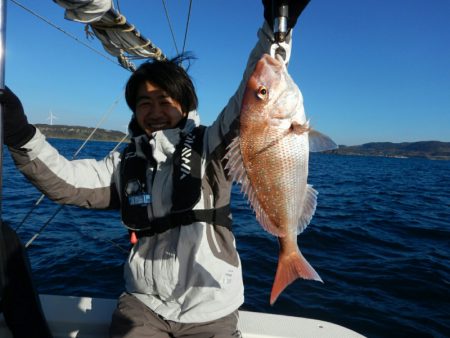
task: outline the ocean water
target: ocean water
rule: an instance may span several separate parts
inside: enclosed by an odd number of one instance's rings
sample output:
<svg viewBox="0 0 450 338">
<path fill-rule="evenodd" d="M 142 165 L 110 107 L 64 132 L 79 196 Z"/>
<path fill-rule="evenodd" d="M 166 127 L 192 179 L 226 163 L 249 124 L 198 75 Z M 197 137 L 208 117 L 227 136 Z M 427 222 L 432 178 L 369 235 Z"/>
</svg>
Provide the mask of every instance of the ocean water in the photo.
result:
<svg viewBox="0 0 450 338">
<path fill-rule="evenodd" d="M 312 153 L 310 164 L 310 182 L 319 192 L 317 211 L 310 225 L 298 238 L 299 248 L 321 276 L 324 282 L 297 280 L 284 291 L 273 306 L 269 306 L 269 298 L 278 257 L 278 244 L 275 238 L 262 230 L 236 185 L 232 193 L 233 226 L 243 267 L 245 290 L 244 310 L 281 314 L 319 319 L 342 325 L 369 337 L 450 337 L 450 161 L 435 161 L 419 159 L 337 156 Z M 123 291 L 122 268 L 129 246 L 127 234 L 121 224 L 118 212 L 86 210 L 68 206 L 61 208 L 45 198 L 17 232 L 25 244 L 54 215 L 53 219 L 28 250 L 37 287 L 40 293 L 115 298 Z M 33 206 L 40 194 L 14 167 L 6 149 L 3 167 L 3 218 L 16 228 Z M 79 157 L 103 157 L 113 148 L 114 144 L 106 142 L 90 142 Z M 63 153 L 69 158 L 80 145 L 80 141 L 50 140 Z"/>
</svg>

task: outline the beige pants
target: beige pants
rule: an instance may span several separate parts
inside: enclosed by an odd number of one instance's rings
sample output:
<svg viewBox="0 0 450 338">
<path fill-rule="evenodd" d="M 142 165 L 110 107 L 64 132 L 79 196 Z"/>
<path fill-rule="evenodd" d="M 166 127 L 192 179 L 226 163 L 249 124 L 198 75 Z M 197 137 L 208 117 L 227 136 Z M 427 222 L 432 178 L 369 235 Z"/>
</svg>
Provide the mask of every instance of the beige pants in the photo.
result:
<svg viewBox="0 0 450 338">
<path fill-rule="evenodd" d="M 179 338 L 240 338 L 241 334 L 237 328 L 238 314 L 237 310 L 229 315 L 214 321 L 202 323 L 189 324 L 179 323 L 165 319 L 151 310 L 135 297 L 129 294 L 124 294 L 120 296 L 117 307 L 113 314 L 110 329 L 110 338 L 117 338 Z"/>
</svg>

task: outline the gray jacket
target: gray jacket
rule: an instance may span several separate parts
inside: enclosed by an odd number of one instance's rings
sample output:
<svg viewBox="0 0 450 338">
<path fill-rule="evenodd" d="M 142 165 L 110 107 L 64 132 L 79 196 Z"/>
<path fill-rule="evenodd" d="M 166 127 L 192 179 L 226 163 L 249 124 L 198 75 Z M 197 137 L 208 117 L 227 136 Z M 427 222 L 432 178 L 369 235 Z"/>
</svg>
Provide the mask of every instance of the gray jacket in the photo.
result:
<svg viewBox="0 0 450 338">
<path fill-rule="evenodd" d="M 186 323 L 211 321 L 227 315 L 239 308 L 244 300 L 244 292 L 240 259 L 236 250 L 235 239 L 231 231 L 224 227 L 211 225 L 204 222 L 196 222 L 188 226 L 177 227 L 153 236 L 140 238 L 133 247 L 124 268 L 126 289 L 154 311 L 169 320 Z M 120 204 L 120 169 L 121 153 L 114 152 L 100 161 L 88 159 L 70 161 L 61 156 L 46 140 L 38 130 L 33 138 L 20 149 L 10 149 L 17 166 L 28 179 L 51 199 L 62 204 L 71 204 L 89 208 L 117 208 Z M 203 144 L 202 169 L 202 188 L 201 197 L 194 209 L 220 208 L 230 203 L 231 181 L 226 175 L 222 162 L 227 146 L 238 133 L 240 106 L 247 81 L 262 53 L 269 53 L 271 44 L 269 37 L 273 35 L 266 23 L 258 34 L 259 39 L 251 54 L 240 86 L 213 124 L 205 130 Z M 171 209 L 173 160 L 172 155 L 183 133 L 187 133 L 200 123 L 197 112 L 192 110 L 183 129 L 175 128 L 154 133 L 149 141 L 157 164 L 153 182 L 149 173 L 148 178 L 149 192 L 152 196 L 152 204 L 148 209 L 149 217 L 161 217 L 167 215 Z M 207 167 L 211 167 L 215 175 L 205 175 Z"/>
</svg>

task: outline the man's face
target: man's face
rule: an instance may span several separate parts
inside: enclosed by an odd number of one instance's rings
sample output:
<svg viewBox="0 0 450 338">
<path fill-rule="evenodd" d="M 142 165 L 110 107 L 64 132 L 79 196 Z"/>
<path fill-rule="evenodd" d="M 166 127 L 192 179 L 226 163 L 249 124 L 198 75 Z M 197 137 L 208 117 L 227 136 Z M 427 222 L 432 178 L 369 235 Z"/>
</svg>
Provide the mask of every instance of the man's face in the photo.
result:
<svg viewBox="0 0 450 338">
<path fill-rule="evenodd" d="M 173 99 L 163 90 L 149 81 L 147 81 L 140 85 L 138 90 L 136 104 L 136 119 L 139 125 L 149 137 L 154 132 L 160 130 L 174 128 L 187 114 L 182 111 L 180 103 Z"/>
</svg>

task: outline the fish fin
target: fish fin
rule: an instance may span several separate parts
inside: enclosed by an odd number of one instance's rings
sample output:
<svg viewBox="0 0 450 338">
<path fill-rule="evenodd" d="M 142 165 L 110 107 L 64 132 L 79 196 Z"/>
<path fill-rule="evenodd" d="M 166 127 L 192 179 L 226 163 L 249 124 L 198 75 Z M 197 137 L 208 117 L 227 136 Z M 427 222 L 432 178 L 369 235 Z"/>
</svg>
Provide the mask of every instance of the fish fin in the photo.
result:
<svg viewBox="0 0 450 338">
<path fill-rule="evenodd" d="M 310 222 L 315 212 L 317 204 L 317 198 L 318 192 L 314 189 L 312 185 L 307 184 L 306 194 L 298 224 L 297 229 L 297 234 L 300 234 L 307 226 Z"/>
<path fill-rule="evenodd" d="M 277 269 L 270 297 L 270 305 L 273 305 L 285 288 L 297 279 L 301 278 L 323 282 L 321 278 L 315 270 L 304 257 L 299 250 L 285 255 L 280 255 Z"/>
<path fill-rule="evenodd" d="M 273 235 L 278 237 L 282 237 L 286 236 L 286 233 L 281 229 L 275 226 L 270 219 L 264 210 L 260 205 L 256 197 L 256 194 L 253 193 L 253 189 L 251 189 L 251 193 L 249 196 L 249 200 L 252 207 L 255 212 L 256 216 L 256 218 L 263 228 L 268 232 Z"/>
<path fill-rule="evenodd" d="M 275 226 L 273 224 L 268 216 L 259 203 L 255 190 L 254 190 L 248 177 L 242 160 L 242 156 L 240 150 L 240 139 L 239 136 L 232 141 L 228 147 L 228 151 L 224 157 L 227 161 L 225 168 L 228 172 L 229 175 L 233 180 L 241 185 L 241 191 L 247 198 L 256 215 L 256 218 L 264 229 L 273 235 L 280 237 L 285 236 L 285 233 Z"/>
<path fill-rule="evenodd" d="M 309 151 L 312 152 L 319 152 L 336 149 L 338 148 L 338 146 L 332 139 L 325 135 L 313 129 L 311 129 L 310 128 L 308 140 L 309 138 Z"/>
<path fill-rule="evenodd" d="M 302 124 L 296 121 L 293 121 L 291 124 L 289 131 L 299 135 L 310 131 L 309 121 L 305 122 L 307 123 Z"/>
<path fill-rule="evenodd" d="M 227 151 L 224 157 L 227 161 L 225 166 L 225 170 L 228 170 L 228 174 L 232 179 L 233 181 L 242 184 L 242 176 L 246 176 L 245 169 L 243 164 L 242 157 L 240 149 L 240 137 L 238 136 L 234 138 L 227 148 Z"/>
</svg>

